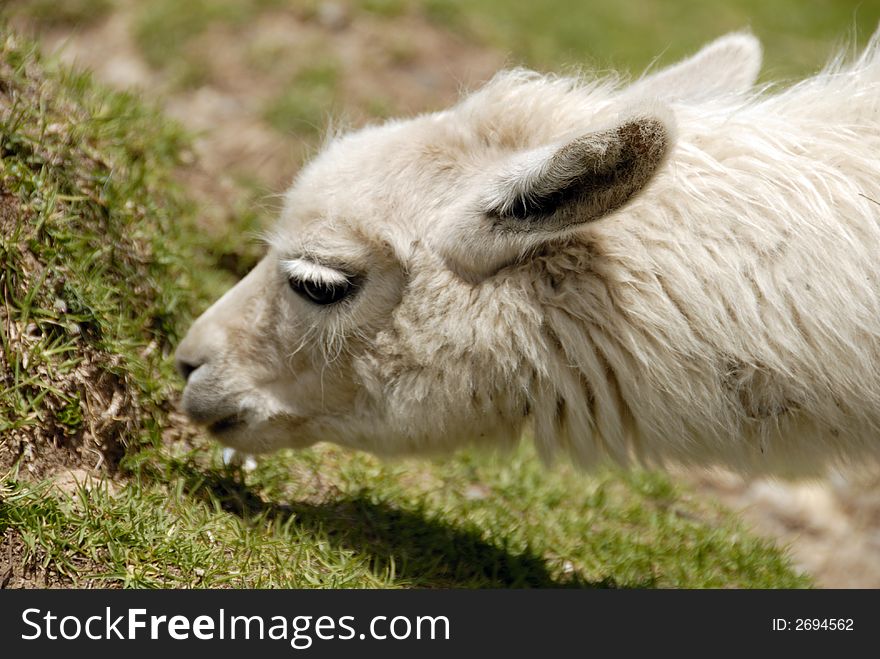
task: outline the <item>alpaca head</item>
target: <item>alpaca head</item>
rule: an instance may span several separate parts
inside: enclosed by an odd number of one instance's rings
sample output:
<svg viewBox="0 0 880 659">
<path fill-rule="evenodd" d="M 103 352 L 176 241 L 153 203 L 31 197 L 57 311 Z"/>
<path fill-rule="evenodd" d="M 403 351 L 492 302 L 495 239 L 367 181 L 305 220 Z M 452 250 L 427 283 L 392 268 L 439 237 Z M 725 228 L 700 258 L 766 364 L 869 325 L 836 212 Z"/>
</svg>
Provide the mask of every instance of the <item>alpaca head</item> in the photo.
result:
<svg viewBox="0 0 880 659">
<path fill-rule="evenodd" d="M 541 354 L 548 338 L 542 333 L 542 311 L 557 256 L 588 252 L 591 228 L 603 218 L 638 203 L 660 173 L 675 140 L 671 106 L 742 92 L 753 84 L 761 56 L 756 41 L 747 35 L 733 35 L 714 42 L 690 59 L 622 88 L 612 82 L 579 82 L 518 71 L 504 73 L 450 110 L 368 128 L 333 140 L 294 181 L 262 262 L 197 320 L 176 352 L 179 368 L 187 379 L 182 406 L 192 419 L 207 426 L 221 442 L 250 454 L 325 440 L 382 453 L 436 451 L 467 440 L 499 441 L 516 439 L 542 385 Z"/>
</svg>

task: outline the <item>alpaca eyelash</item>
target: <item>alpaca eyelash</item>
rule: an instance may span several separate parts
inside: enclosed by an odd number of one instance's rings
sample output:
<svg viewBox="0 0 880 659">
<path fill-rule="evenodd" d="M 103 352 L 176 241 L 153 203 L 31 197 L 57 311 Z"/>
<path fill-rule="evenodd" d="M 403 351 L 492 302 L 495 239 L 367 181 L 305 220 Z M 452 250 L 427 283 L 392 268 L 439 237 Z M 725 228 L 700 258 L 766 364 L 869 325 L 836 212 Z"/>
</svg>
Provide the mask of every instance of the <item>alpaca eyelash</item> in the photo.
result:
<svg viewBox="0 0 880 659">
<path fill-rule="evenodd" d="M 301 258 L 282 260 L 282 269 L 292 290 L 305 300 L 315 305 L 324 306 L 334 305 L 348 298 L 356 289 L 356 278 L 342 271 Z"/>
<path fill-rule="evenodd" d="M 352 276 L 340 270 L 330 267 L 302 258 L 294 258 L 281 260 L 281 269 L 289 280 L 308 281 L 320 285 L 337 286 L 352 282 Z"/>
<path fill-rule="evenodd" d="M 298 279 L 291 277 L 288 282 L 291 289 L 305 299 L 317 305 L 324 306 L 339 303 L 350 295 L 354 289 L 353 283 L 348 279 L 343 283 L 336 283 L 318 282 L 307 279 Z"/>
</svg>

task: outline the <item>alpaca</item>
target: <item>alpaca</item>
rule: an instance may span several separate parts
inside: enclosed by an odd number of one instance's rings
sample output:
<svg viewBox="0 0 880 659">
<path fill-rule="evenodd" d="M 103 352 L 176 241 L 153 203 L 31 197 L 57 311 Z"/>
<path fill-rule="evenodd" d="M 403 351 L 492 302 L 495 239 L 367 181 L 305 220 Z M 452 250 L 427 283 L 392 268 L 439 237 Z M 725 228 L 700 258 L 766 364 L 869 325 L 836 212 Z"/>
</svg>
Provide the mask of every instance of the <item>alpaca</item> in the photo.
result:
<svg viewBox="0 0 880 659">
<path fill-rule="evenodd" d="M 619 78 L 555 77 L 522 70 L 505 71 L 449 109 L 334 136 L 291 186 L 264 260 L 197 320 L 177 351 L 178 366 L 187 380 L 181 407 L 227 446 L 249 454 L 328 441 L 385 455 L 439 453 L 467 443 L 510 447 L 528 427 L 543 458 L 566 454 L 587 468 L 602 462 L 723 466 L 749 473 L 804 474 L 845 462 L 866 463 L 880 453 L 880 35 L 855 62 L 837 60 L 820 73 L 784 90 L 754 89 L 762 51 L 753 36 L 733 33 L 712 43 L 690 59 L 625 85 Z"/>
</svg>

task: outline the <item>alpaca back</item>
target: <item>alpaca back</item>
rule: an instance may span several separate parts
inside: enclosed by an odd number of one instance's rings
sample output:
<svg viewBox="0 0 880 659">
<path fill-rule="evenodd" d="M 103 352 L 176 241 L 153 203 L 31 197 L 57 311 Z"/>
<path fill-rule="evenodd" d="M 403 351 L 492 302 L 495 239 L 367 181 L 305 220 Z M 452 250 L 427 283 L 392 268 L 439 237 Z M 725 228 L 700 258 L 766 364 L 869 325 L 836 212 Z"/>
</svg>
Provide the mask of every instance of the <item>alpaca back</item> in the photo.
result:
<svg viewBox="0 0 880 659">
<path fill-rule="evenodd" d="M 557 387 L 549 387 L 545 407 L 558 411 L 537 419 L 536 431 L 546 447 L 555 434 L 587 463 L 601 454 L 624 460 L 634 455 L 655 462 L 728 463 L 750 470 L 799 471 L 821 464 L 823 456 L 876 457 L 880 451 L 880 152 L 880 61 L 876 37 L 862 57 L 848 67 L 837 63 L 820 74 L 781 93 L 676 107 L 680 138 L 665 172 L 626 210 L 589 227 L 585 244 L 570 248 L 567 264 L 572 274 L 546 299 L 548 344 L 555 347 Z M 566 262 L 555 254 L 553 268 Z"/>
</svg>

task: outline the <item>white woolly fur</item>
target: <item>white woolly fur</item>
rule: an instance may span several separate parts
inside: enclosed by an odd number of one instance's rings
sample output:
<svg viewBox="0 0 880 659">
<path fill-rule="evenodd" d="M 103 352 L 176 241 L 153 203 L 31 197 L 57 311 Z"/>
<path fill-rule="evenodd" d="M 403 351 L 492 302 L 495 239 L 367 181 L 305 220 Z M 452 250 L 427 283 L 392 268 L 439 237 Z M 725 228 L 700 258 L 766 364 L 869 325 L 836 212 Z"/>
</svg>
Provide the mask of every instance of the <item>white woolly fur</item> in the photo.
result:
<svg viewBox="0 0 880 659">
<path fill-rule="evenodd" d="M 717 41 L 692 59 L 626 86 L 615 80 L 568 79 L 517 70 L 503 73 L 450 110 L 336 136 L 295 181 L 265 261 L 196 323 L 177 355 L 195 367 L 184 396 L 184 408 L 204 424 L 233 416 L 237 424 L 218 433 L 220 440 L 249 453 L 327 440 L 384 454 L 438 452 L 469 442 L 511 445 L 529 425 L 543 455 L 569 454 L 586 467 L 603 461 L 721 465 L 751 472 L 806 473 L 837 463 L 875 461 L 880 454 L 880 45 L 876 36 L 855 62 L 837 62 L 789 89 L 752 89 L 761 51 L 751 36 L 739 34 Z M 352 299 L 319 309 L 290 292 L 285 276 L 335 277 L 319 260 L 362 278 Z M 629 175 L 650 177 L 609 199 L 608 212 L 598 219 L 581 210 L 600 186 L 615 186 Z M 608 171 L 580 164 L 587 157 L 613 162 Z M 513 178 L 517 197 L 496 202 Z M 525 220 L 503 214 L 520 202 Z M 657 155 L 643 166 L 637 160 L 655 146 Z M 558 195 L 530 193 L 559 183 Z M 289 260 L 313 254 L 311 263 Z"/>
</svg>

